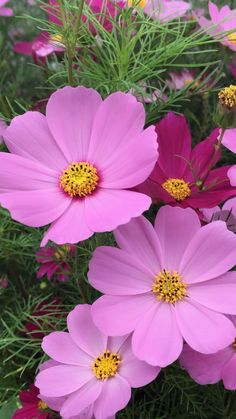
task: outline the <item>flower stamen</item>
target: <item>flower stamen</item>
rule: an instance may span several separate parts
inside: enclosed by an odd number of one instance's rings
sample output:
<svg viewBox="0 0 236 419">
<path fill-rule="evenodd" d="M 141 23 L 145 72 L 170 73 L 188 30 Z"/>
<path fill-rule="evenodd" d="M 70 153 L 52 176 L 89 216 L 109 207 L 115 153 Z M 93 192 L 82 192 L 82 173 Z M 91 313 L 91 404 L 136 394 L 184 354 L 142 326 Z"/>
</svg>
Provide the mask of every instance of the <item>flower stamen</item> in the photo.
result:
<svg viewBox="0 0 236 419">
<path fill-rule="evenodd" d="M 187 198 L 191 195 L 191 190 L 189 187 L 189 183 L 185 182 L 183 179 L 175 178 L 169 178 L 162 184 L 162 188 L 168 192 L 172 197 L 178 201 L 182 201 Z"/>
<path fill-rule="evenodd" d="M 104 380 L 115 376 L 117 372 L 119 366 L 121 362 L 121 360 L 120 356 L 116 353 L 112 353 L 108 350 L 105 350 L 103 354 L 98 357 L 96 357 L 92 365 L 92 369 L 94 374 L 97 379 L 101 379 Z"/>
<path fill-rule="evenodd" d="M 69 196 L 74 197 L 84 197 L 91 194 L 97 187 L 99 180 L 97 173 L 97 169 L 93 166 L 86 162 L 74 162 L 65 169 L 60 177 L 60 186 Z"/>
<path fill-rule="evenodd" d="M 234 33 L 230 33 L 229 35 L 227 35 L 228 40 L 231 44 L 236 45 L 236 32 L 232 32 Z"/>
<path fill-rule="evenodd" d="M 168 303 L 174 304 L 177 300 L 178 301 L 182 299 L 186 296 L 186 284 L 182 280 L 182 276 L 176 271 L 170 271 L 165 269 L 158 273 L 155 277 L 155 279 L 152 285 L 152 292 L 157 296 L 158 300 L 163 300 Z"/>
<path fill-rule="evenodd" d="M 48 405 L 42 400 L 41 399 L 38 403 L 38 409 L 40 410 L 44 410 L 48 408 Z"/>
<path fill-rule="evenodd" d="M 236 106 L 236 85 L 231 85 L 228 87 L 226 87 L 220 91 L 218 95 L 220 104 L 223 106 L 224 106 L 230 110 L 234 107 Z"/>
</svg>

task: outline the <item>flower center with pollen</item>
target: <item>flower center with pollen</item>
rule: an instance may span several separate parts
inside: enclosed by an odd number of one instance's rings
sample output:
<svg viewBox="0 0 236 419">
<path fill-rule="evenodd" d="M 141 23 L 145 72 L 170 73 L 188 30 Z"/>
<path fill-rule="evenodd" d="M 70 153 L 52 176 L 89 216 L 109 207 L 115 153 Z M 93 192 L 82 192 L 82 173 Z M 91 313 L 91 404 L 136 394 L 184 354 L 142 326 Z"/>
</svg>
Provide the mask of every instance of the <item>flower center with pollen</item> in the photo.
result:
<svg viewBox="0 0 236 419">
<path fill-rule="evenodd" d="M 60 186 L 66 193 L 72 197 L 84 197 L 91 194 L 96 189 L 98 184 L 99 178 L 97 174 L 97 169 L 93 166 L 86 162 L 80 162 L 76 163 L 74 162 L 65 169 L 60 177 Z"/>
<path fill-rule="evenodd" d="M 220 91 L 218 95 L 220 104 L 223 106 L 227 107 L 225 108 L 231 109 L 236 106 L 236 85 L 231 85 L 228 87 L 226 87 Z"/>
<path fill-rule="evenodd" d="M 48 407 L 48 406 L 44 401 L 40 400 L 38 403 L 38 409 L 43 410 L 47 409 Z"/>
<path fill-rule="evenodd" d="M 232 33 L 227 36 L 228 40 L 231 44 L 236 45 L 236 32 L 235 32 L 233 33 Z"/>
<path fill-rule="evenodd" d="M 159 300 L 165 300 L 165 302 L 174 304 L 177 301 L 183 299 L 186 295 L 186 284 L 182 280 L 181 275 L 176 271 L 170 271 L 165 269 L 158 273 L 155 277 L 155 279 L 152 285 L 152 292 L 156 295 Z"/>
<path fill-rule="evenodd" d="M 108 350 L 104 351 L 99 357 L 96 357 L 92 365 L 92 369 L 94 374 L 97 379 L 101 379 L 104 380 L 115 376 L 117 372 L 119 366 L 121 362 L 121 360 L 120 356 L 116 353 L 112 353 Z"/>
<path fill-rule="evenodd" d="M 181 201 L 185 199 L 191 195 L 191 190 L 189 187 L 189 183 L 186 183 L 183 179 L 173 178 L 169 178 L 171 179 L 167 179 L 162 185 L 162 188 L 166 190 L 172 197 L 178 201 Z"/>
</svg>

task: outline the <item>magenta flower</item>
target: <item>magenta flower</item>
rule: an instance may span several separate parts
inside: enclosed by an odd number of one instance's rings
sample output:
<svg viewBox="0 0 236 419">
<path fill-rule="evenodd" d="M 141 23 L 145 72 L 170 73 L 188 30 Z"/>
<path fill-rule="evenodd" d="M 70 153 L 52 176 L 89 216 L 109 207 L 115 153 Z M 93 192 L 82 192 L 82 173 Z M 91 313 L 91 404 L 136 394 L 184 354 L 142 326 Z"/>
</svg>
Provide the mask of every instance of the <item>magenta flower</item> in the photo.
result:
<svg viewBox="0 0 236 419">
<path fill-rule="evenodd" d="M 31 41 L 22 41 L 14 43 L 14 51 L 21 54 L 26 55 L 32 55 L 33 58 L 36 64 L 41 63 L 45 63 L 46 57 L 50 55 L 55 52 L 63 52 L 64 48 L 55 44 L 47 32 L 41 32 L 35 39 Z"/>
<path fill-rule="evenodd" d="M 182 350 L 184 340 L 194 349 L 203 353 L 213 353 L 229 345 L 234 337 L 234 328 L 230 320 L 221 313 L 236 314 L 235 294 L 236 290 L 236 272 L 226 272 L 236 264 L 236 237 L 232 232 L 228 231 L 224 222 L 218 221 L 202 227 L 195 210 L 176 207 L 164 206 L 158 211 L 154 229 L 148 220 L 142 217 L 133 220 L 128 224 L 115 230 L 115 237 L 120 249 L 105 246 L 96 249 L 90 263 L 88 278 L 92 286 L 106 295 L 99 298 L 92 306 L 92 313 L 95 324 L 105 333 L 112 335 L 122 335 L 133 332 L 132 346 L 135 356 L 153 365 L 166 366 L 178 358 Z"/>
<path fill-rule="evenodd" d="M 218 8 L 213 2 L 209 1 L 209 7 L 210 21 L 204 17 L 199 17 L 198 21 L 200 25 L 209 35 L 218 40 L 224 45 L 230 48 L 231 50 L 236 51 L 236 9 L 231 10 L 228 5 L 223 6 L 222 8 Z M 222 34 L 225 32 L 231 32 L 228 34 Z"/>
<path fill-rule="evenodd" d="M 184 116 L 179 116 L 169 112 L 156 126 L 156 131 L 158 136 L 159 154 L 159 159 L 153 171 L 148 180 L 137 188 L 141 192 L 146 193 L 154 199 L 169 204 L 176 205 L 180 205 L 184 207 L 203 208 L 213 207 L 224 201 L 230 197 L 236 195 L 236 189 L 231 186 L 227 174 L 230 166 L 224 166 L 209 171 L 215 151 L 215 147 L 219 133 L 218 129 L 214 130 L 207 139 L 199 143 L 191 151 L 191 136 L 187 122 Z M 214 163 L 217 163 L 221 155 L 219 151 L 214 158 Z"/>
<path fill-rule="evenodd" d="M 143 9 L 143 12 L 147 14 L 152 18 L 159 21 L 163 22 L 167 22 L 181 17 L 185 15 L 187 11 L 191 8 L 190 4 L 184 1 L 164 0 L 141 0 L 140 5 Z"/>
<path fill-rule="evenodd" d="M 22 407 L 13 414 L 12 419 L 48 419 L 52 418 L 52 414 L 47 411 L 48 407 L 45 402 L 44 402 L 38 398 L 39 392 L 38 388 L 31 384 L 29 390 L 25 391 L 24 390 L 20 392 L 19 397 L 22 404 Z"/>
<path fill-rule="evenodd" d="M 222 380 L 226 389 L 231 390 L 236 390 L 236 338 L 228 347 L 214 354 L 205 355 L 195 351 L 187 345 L 184 346 L 184 349 L 180 357 L 180 362 L 183 368 L 187 370 L 193 380 L 200 384 L 214 384 Z M 236 326 L 236 317 L 231 318 Z M 235 330 L 235 338 L 236 336 L 236 328 Z"/>
<path fill-rule="evenodd" d="M 76 415 L 80 415 L 87 407 L 90 411 L 89 419 L 93 414 L 96 419 L 106 419 L 114 415 L 126 406 L 131 396 L 131 387 L 140 387 L 152 381 L 158 374 L 160 369 L 149 365 L 136 359 L 131 350 L 131 340 L 130 336 L 116 337 L 107 337 L 98 330 L 92 321 L 90 305 L 79 305 L 67 316 L 67 324 L 69 332 L 54 332 L 43 339 L 42 348 L 57 364 L 40 372 L 36 378 L 36 385 L 40 390 L 41 397 L 67 397 L 60 410 L 62 418 L 68 419 Z"/>
<path fill-rule="evenodd" d="M 40 248 L 36 255 L 36 259 L 41 265 L 37 273 L 37 278 L 41 278 L 47 276 L 48 280 L 51 280 L 54 275 L 56 276 L 57 280 L 63 282 L 69 279 L 70 268 L 69 259 L 75 252 L 75 246 L 67 244 L 68 245 L 58 246 L 57 248 L 52 246 Z"/>
<path fill-rule="evenodd" d="M 8 16 L 13 16 L 13 14 L 14 14 L 12 9 L 7 7 L 3 7 L 8 3 L 9 0 L 0 0 L 0 17 L 3 16 L 10 17 Z"/>
<path fill-rule="evenodd" d="M 222 144 L 231 151 L 235 153 L 236 153 L 236 128 L 232 129 L 230 129 L 226 130 L 223 137 Z M 236 165 L 234 165 L 228 170 L 227 174 L 229 178 L 231 185 L 235 187 L 236 185 Z"/>
<path fill-rule="evenodd" d="M 111 231 L 121 224 L 127 223 L 132 217 L 136 217 L 149 208 L 152 200 L 144 194 L 128 190 L 146 179 L 154 167 L 157 157 L 156 135 L 153 126 L 143 130 L 145 119 L 144 107 L 132 95 L 119 92 L 112 94 L 103 101 L 95 90 L 82 87 L 66 87 L 57 91 L 50 97 L 46 109 L 46 117 L 38 112 L 27 112 L 23 115 L 15 117 L 5 133 L 5 142 L 12 154 L 0 152 L 0 204 L 10 210 L 13 219 L 29 226 L 37 227 L 53 223 L 46 233 L 42 242 L 43 247 L 50 239 L 58 244 L 75 243 L 88 238 L 95 232 Z"/>
</svg>

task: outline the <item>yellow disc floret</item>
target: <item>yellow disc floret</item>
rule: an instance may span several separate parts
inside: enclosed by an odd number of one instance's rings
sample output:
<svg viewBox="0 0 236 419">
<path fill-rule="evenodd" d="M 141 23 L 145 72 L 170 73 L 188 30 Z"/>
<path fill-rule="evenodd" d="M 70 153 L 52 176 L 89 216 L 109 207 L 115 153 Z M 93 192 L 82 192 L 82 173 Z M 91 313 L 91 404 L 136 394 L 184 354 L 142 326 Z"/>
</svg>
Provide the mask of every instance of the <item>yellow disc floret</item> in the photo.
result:
<svg viewBox="0 0 236 419">
<path fill-rule="evenodd" d="M 186 182 L 182 179 L 174 178 L 170 178 L 165 181 L 162 185 L 163 189 L 165 189 L 172 197 L 178 201 L 181 201 L 185 199 L 191 195 L 191 190 L 189 187 L 189 183 Z"/>
<path fill-rule="evenodd" d="M 231 44 L 236 45 L 236 32 L 232 33 L 231 33 L 227 36 L 228 40 Z"/>
<path fill-rule="evenodd" d="M 71 248 L 69 244 L 64 244 L 66 245 L 58 246 L 58 247 L 54 254 L 55 258 L 58 260 L 65 259 L 70 253 Z"/>
<path fill-rule="evenodd" d="M 76 163 L 74 162 L 63 171 L 62 175 L 60 177 L 60 186 L 66 193 L 72 197 L 84 197 L 91 194 L 97 187 L 99 179 L 96 168 L 87 162 L 80 162 Z"/>
<path fill-rule="evenodd" d="M 115 376 L 117 372 L 119 366 L 121 362 L 121 360 L 120 356 L 116 353 L 112 353 L 108 350 L 107 350 L 93 361 L 92 368 L 93 372 L 96 378 L 104 380 Z"/>
<path fill-rule="evenodd" d="M 38 409 L 40 410 L 44 410 L 48 408 L 48 406 L 44 401 L 40 400 L 38 403 Z"/>
<path fill-rule="evenodd" d="M 231 85 L 228 87 L 226 87 L 220 91 L 218 95 L 220 104 L 223 106 L 227 107 L 225 108 L 231 109 L 236 106 L 236 85 Z"/>
<path fill-rule="evenodd" d="M 186 284 L 182 280 L 181 275 L 176 271 L 164 270 L 158 273 L 155 277 L 152 287 L 152 292 L 156 295 L 159 300 L 164 300 L 165 302 L 174 304 L 177 300 L 178 301 L 182 299 L 186 296 Z"/>
</svg>

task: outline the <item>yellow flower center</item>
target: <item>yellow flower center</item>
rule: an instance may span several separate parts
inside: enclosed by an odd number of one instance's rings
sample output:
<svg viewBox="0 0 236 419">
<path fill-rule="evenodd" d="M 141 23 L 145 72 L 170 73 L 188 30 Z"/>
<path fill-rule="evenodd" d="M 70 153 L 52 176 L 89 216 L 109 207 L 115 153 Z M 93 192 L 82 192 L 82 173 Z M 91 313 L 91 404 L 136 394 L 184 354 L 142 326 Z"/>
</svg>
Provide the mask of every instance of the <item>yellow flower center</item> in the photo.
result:
<svg viewBox="0 0 236 419">
<path fill-rule="evenodd" d="M 84 197 L 91 194 L 97 187 L 99 179 L 96 168 L 87 162 L 80 162 L 76 163 L 74 162 L 63 171 L 62 175 L 60 177 L 60 186 L 66 193 L 72 197 Z"/>
<path fill-rule="evenodd" d="M 38 409 L 43 410 L 47 409 L 48 407 L 48 406 L 44 401 L 40 400 L 38 403 Z"/>
<path fill-rule="evenodd" d="M 98 357 L 96 357 L 92 365 L 92 369 L 94 374 L 97 379 L 101 379 L 104 380 L 115 376 L 117 372 L 119 366 L 121 362 L 121 360 L 120 356 L 116 353 L 112 353 L 108 350 L 105 350 L 103 354 Z"/>
<path fill-rule="evenodd" d="M 147 4 L 147 0 L 128 0 L 128 7 L 139 7 L 143 9 L 146 5 Z"/>
<path fill-rule="evenodd" d="M 186 295 L 186 284 L 182 280 L 181 275 L 176 271 L 170 271 L 165 269 L 158 273 L 155 277 L 155 279 L 152 285 L 152 292 L 156 295 L 159 300 L 165 300 L 165 302 L 173 304 L 177 301 L 183 299 Z"/>
<path fill-rule="evenodd" d="M 228 40 L 231 44 L 236 45 L 236 32 L 232 33 L 228 35 L 227 36 Z"/>
<path fill-rule="evenodd" d="M 228 109 L 232 109 L 235 105 L 236 107 L 236 85 L 231 85 L 228 87 L 226 87 L 220 91 L 218 95 L 220 104 L 228 108 Z"/>
<path fill-rule="evenodd" d="M 55 252 L 54 255 L 57 260 L 63 259 L 67 257 L 65 256 L 68 256 L 70 252 L 70 245 L 68 244 L 64 244 L 66 245 L 63 245 L 59 247 L 58 248 Z"/>
<path fill-rule="evenodd" d="M 57 42 L 61 43 L 62 41 L 62 35 L 60 34 L 51 34 L 50 37 L 50 41 Z"/>
<path fill-rule="evenodd" d="M 191 190 L 189 187 L 189 183 L 187 183 L 182 179 L 175 178 L 171 178 L 167 180 L 162 184 L 163 189 L 165 189 L 172 197 L 178 201 L 181 201 L 185 199 L 191 195 Z"/>
</svg>

